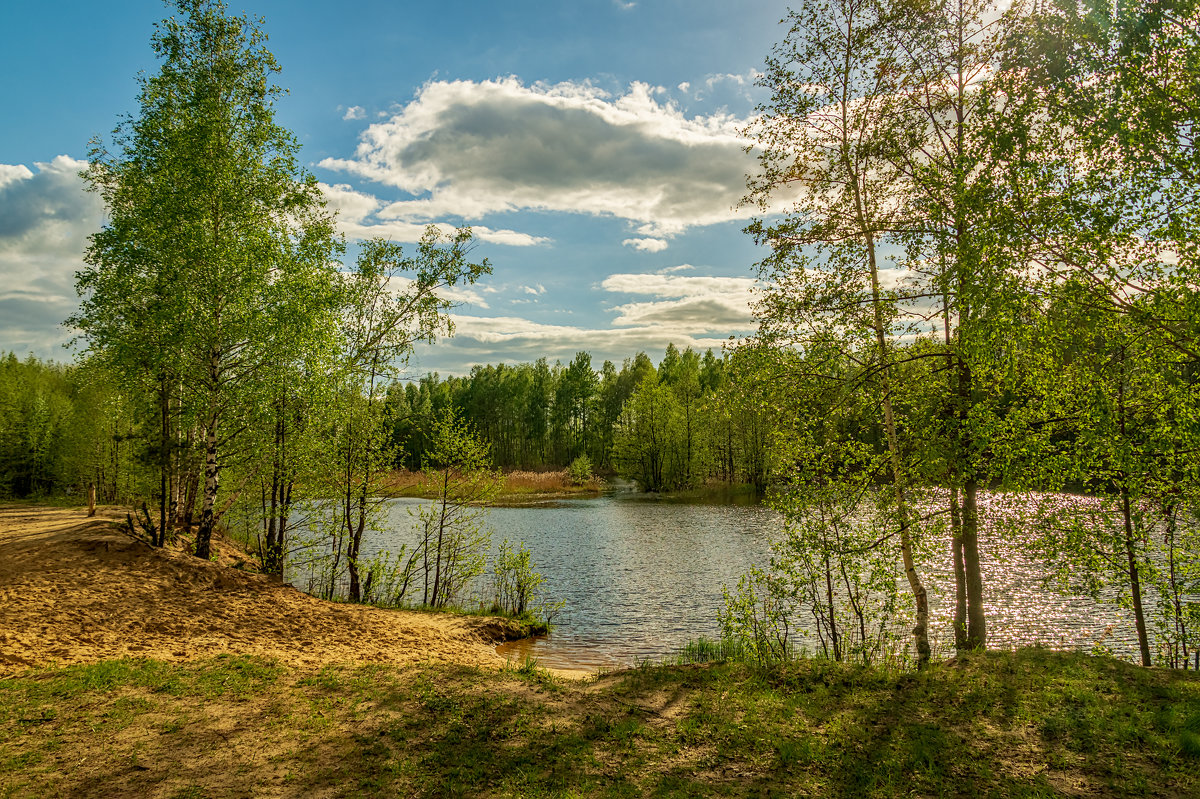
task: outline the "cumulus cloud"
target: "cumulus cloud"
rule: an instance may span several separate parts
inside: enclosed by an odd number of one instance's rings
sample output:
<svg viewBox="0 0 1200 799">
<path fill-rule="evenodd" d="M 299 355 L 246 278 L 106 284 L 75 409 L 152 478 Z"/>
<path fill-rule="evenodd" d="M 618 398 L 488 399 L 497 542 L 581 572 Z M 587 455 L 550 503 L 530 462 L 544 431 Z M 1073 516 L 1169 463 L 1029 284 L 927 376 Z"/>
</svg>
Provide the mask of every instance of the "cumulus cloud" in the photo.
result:
<svg viewBox="0 0 1200 799">
<path fill-rule="evenodd" d="M 85 192 L 78 173 L 87 164 L 61 155 L 48 163 L 34 163 L 35 171 L 23 165 L 0 165 L 0 349 L 10 349 L 19 353 L 33 352 L 40 357 L 62 357 L 60 346 L 70 335 L 59 324 L 78 307 L 73 274 L 83 267 L 82 257 L 89 235 L 100 228 L 104 206 L 99 196 Z"/>
<path fill-rule="evenodd" d="M 508 362 L 530 362 L 542 357 L 567 362 L 579 351 L 589 351 L 596 366 L 605 359 L 618 363 L 639 351 L 645 351 L 657 359 L 671 342 L 680 348 L 689 347 L 701 351 L 711 348 L 718 351 L 727 339 L 712 336 L 694 335 L 656 325 L 611 329 L 544 323 L 516 317 L 486 317 L 470 315 L 454 315 L 454 337 L 437 342 L 435 350 L 424 346 L 418 348 L 416 368 L 422 358 L 435 356 L 439 370 L 454 373 L 466 373 L 476 364 Z"/>
<path fill-rule="evenodd" d="M 360 120 L 365 119 L 366 115 L 364 107 L 359 106 L 351 106 L 344 111 L 343 120 Z"/>
<path fill-rule="evenodd" d="M 535 296 L 539 296 L 545 293 L 545 288 L 542 284 L 538 284 L 535 286 L 523 286 L 522 289 L 525 293 Z"/>
<path fill-rule="evenodd" d="M 725 73 L 720 73 L 708 76 L 705 81 L 706 87 L 711 90 L 721 83 L 730 83 L 740 86 L 752 85 L 761 74 L 757 71 L 753 71 L 745 74 Z"/>
<path fill-rule="evenodd" d="M 677 275 L 672 272 L 690 268 L 688 264 L 653 274 L 612 274 L 600 284 L 603 289 L 615 293 L 650 296 L 651 300 L 626 303 L 612 308 L 617 315 L 612 324 L 620 327 L 654 326 L 682 333 L 696 334 L 705 332 L 750 330 L 755 324 L 750 306 L 751 290 L 756 282 L 751 278 Z"/>
<path fill-rule="evenodd" d="M 462 285 L 460 286 L 445 286 L 438 289 L 437 296 L 451 303 L 456 307 L 465 306 L 472 306 L 483 309 L 488 309 L 489 305 L 480 292 L 488 290 L 484 286 L 476 285 Z M 389 290 L 394 294 L 398 295 L 408 290 L 415 281 L 402 275 L 394 275 L 389 284 Z"/>
<path fill-rule="evenodd" d="M 701 350 L 722 348 L 729 335 L 751 330 L 755 324 L 749 308 L 750 291 L 755 281 L 749 278 L 679 275 L 694 268 L 684 263 L 652 274 L 612 274 L 599 285 L 602 290 L 615 295 L 633 295 L 643 299 L 611 307 L 612 325 L 592 327 L 536 321 L 515 316 L 454 315 L 455 337 L 438 342 L 436 351 L 421 347 L 417 356 L 435 357 L 439 370 L 465 374 L 476 364 L 531 361 L 541 358 L 568 361 L 578 350 L 591 353 L 596 364 L 606 359 L 618 362 L 641 350 L 657 358 L 669 344 Z"/>
<path fill-rule="evenodd" d="M 739 131 L 745 122 L 726 113 L 688 117 L 671 103 L 658 101 L 659 88 L 636 82 L 616 97 L 586 83 L 535 84 L 528 87 L 512 77 L 489 81 L 437 81 L 426 84 L 412 101 L 386 121 L 371 124 L 363 133 L 353 159 L 324 159 L 319 165 L 396 187 L 411 197 L 379 209 L 380 218 L 415 223 L 453 216 L 473 220 L 497 213 L 522 210 L 563 211 L 624 219 L 636 225 L 641 236 L 659 238 L 677 234 L 692 226 L 719 223 L 737 217 L 734 208 L 744 192 L 746 172 L 756 166 Z"/>
<path fill-rule="evenodd" d="M 25 165 L 12 165 L 0 164 L 0 189 L 10 183 L 31 178 L 35 175 Z"/>
<path fill-rule="evenodd" d="M 669 246 L 667 241 L 663 239 L 649 238 L 631 238 L 623 240 L 622 244 L 626 246 L 630 246 L 640 251 L 655 253 L 664 250 Z"/>
<path fill-rule="evenodd" d="M 361 240 L 378 237 L 398 242 L 418 242 L 430 221 L 409 221 L 394 213 L 380 200 L 372 195 L 357 190 L 346 184 L 331 185 L 320 183 L 320 187 L 325 197 L 328 207 L 337 213 L 336 221 L 339 231 L 349 238 Z M 549 238 L 541 237 L 506 229 L 496 230 L 486 226 L 474 225 L 472 231 L 478 240 L 509 246 L 534 246 L 549 242 Z M 433 223 L 445 233 L 454 230 L 452 225 L 445 223 Z"/>
</svg>

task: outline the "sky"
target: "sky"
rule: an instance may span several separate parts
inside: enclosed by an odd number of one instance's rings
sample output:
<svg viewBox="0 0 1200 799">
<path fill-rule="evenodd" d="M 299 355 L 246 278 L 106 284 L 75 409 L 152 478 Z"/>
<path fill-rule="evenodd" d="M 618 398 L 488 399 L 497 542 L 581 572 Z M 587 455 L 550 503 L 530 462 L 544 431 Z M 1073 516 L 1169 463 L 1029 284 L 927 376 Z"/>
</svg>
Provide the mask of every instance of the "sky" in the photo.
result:
<svg viewBox="0 0 1200 799">
<path fill-rule="evenodd" d="M 716 0 L 589 0 L 413 3 L 408 1 L 337 3 L 271 0 L 229 0 L 229 12 L 259 17 L 282 71 L 275 80 L 289 92 L 277 105 L 276 120 L 298 136 L 301 161 L 320 183 L 353 255 L 355 241 L 380 236 L 411 247 L 427 224 L 471 225 L 479 242 L 472 255 L 490 260 L 494 274 L 453 293 L 455 336 L 415 352 L 408 373 L 466 374 L 475 364 L 569 359 L 587 350 L 596 365 L 646 351 L 657 362 L 668 343 L 704 349 L 753 331 L 750 296 L 760 252 L 743 230 L 751 214 L 738 206 L 754 161 L 740 132 L 766 94 L 753 83 L 773 43 L 783 36 L 784 3 Z M 103 205 L 78 176 L 93 136 L 109 139 L 120 118 L 136 109 L 137 74 L 159 69 L 150 47 L 153 25 L 172 11 L 156 0 L 121 0 L 113 5 L 91 2 L 5 3 L 0 6 L 3 123 L 0 127 L 0 350 L 63 361 L 73 358 L 62 322 L 78 305 L 73 280 L 89 235 L 103 224 Z"/>
</svg>

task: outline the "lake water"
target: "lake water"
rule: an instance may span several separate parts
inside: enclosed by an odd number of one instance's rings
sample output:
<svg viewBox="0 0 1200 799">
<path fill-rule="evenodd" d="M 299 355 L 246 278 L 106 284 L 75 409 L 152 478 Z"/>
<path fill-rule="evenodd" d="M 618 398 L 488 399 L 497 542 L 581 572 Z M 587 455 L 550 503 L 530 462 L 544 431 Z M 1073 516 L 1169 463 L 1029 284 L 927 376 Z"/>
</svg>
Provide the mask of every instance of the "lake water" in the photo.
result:
<svg viewBox="0 0 1200 799">
<path fill-rule="evenodd" d="M 529 654 L 545 665 L 568 668 L 614 668 L 669 655 L 699 636 L 719 638 L 718 611 L 723 605 L 722 586 L 732 587 L 751 565 L 766 565 L 770 559 L 769 536 L 780 527 L 778 516 L 761 506 L 677 503 L 625 492 L 594 499 L 562 501 L 534 507 L 494 508 L 487 512 L 495 546 L 504 538 L 525 543 L 545 581 L 542 587 L 549 598 L 566 600 L 549 637 L 502 646 L 500 651 L 518 661 Z M 1090 649 L 1100 639 L 1117 654 L 1130 658 L 1137 645 L 1131 617 L 1120 609 L 1081 597 L 1068 596 L 1041 587 L 1042 568 L 998 535 L 991 539 L 983 532 L 985 594 L 991 647 L 1009 647 L 1037 643 L 1053 647 Z M 933 644 L 946 652 L 952 648 L 949 615 L 953 584 L 945 545 L 937 545 L 922 575 L 931 594 Z M 364 554 L 415 544 L 414 510 L 425 501 L 399 498 L 388 503 L 389 532 L 364 541 Z"/>
</svg>

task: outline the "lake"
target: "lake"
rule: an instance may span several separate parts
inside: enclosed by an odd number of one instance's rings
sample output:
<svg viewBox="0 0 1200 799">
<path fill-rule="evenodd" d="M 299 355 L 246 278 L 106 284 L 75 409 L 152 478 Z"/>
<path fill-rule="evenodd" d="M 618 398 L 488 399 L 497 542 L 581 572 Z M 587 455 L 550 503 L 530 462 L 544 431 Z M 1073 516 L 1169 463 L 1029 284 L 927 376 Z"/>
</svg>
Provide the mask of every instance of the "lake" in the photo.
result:
<svg viewBox="0 0 1200 799">
<path fill-rule="evenodd" d="M 721 587 L 737 587 L 738 577 L 753 565 L 767 566 L 770 557 L 769 538 L 782 524 L 775 512 L 759 505 L 691 503 L 624 491 L 593 499 L 562 500 L 535 506 L 495 507 L 486 513 L 494 550 L 501 540 L 524 541 L 545 581 L 541 588 L 551 600 L 565 600 L 550 636 L 503 645 L 499 652 L 517 661 L 531 655 L 544 665 L 565 668 L 617 668 L 670 655 L 697 637 L 719 638 L 718 613 L 723 606 Z M 1090 649 L 1099 640 L 1117 655 L 1131 660 L 1137 648 L 1132 616 L 1116 606 L 1042 587 L 1043 568 L 1017 547 L 1012 533 L 1000 535 L 987 526 L 980 531 L 984 570 L 984 591 L 990 647 L 1009 648 L 1038 643 L 1054 648 Z M 930 593 L 931 643 L 945 654 L 954 648 L 949 623 L 954 587 L 947 542 L 933 541 L 921 574 Z M 415 512 L 429 500 L 399 499 L 387 501 L 385 533 L 368 535 L 363 548 L 366 559 L 381 549 L 413 548 L 417 540 Z M 301 586 L 305 580 L 295 574 L 293 582 Z"/>
<path fill-rule="evenodd" d="M 733 588 L 746 569 L 769 563 L 769 536 L 781 526 L 776 513 L 758 505 L 704 504 L 669 501 L 629 492 L 617 492 L 600 498 L 559 501 L 537 506 L 492 508 L 487 514 L 494 548 L 504 538 L 525 543 L 545 581 L 542 588 L 551 599 L 566 600 L 550 636 L 501 646 L 500 652 L 518 661 L 528 654 L 544 665 L 566 668 L 615 668 L 669 655 L 699 636 L 719 638 L 717 612 L 723 607 L 722 586 Z M 1137 650 L 1132 617 L 1120 608 L 1041 587 L 1042 569 L 1006 537 L 981 531 L 990 647 L 1010 647 L 1038 643 L 1052 647 L 1089 649 L 1099 639 L 1117 655 L 1128 658 Z M 931 596 L 931 638 L 937 651 L 949 652 L 953 646 L 949 624 L 953 587 L 947 545 L 934 543 L 934 558 L 921 571 Z M 364 540 L 364 555 L 416 544 L 415 510 L 427 500 L 398 499 L 388 502 L 388 532 Z"/>
</svg>

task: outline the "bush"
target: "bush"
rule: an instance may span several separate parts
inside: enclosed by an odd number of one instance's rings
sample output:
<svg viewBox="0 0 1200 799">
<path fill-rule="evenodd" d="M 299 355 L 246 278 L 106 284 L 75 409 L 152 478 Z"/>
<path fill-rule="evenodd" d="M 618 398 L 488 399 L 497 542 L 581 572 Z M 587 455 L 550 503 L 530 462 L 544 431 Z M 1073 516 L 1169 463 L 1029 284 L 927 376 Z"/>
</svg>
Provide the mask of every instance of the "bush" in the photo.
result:
<svg viewBox="0 0 1200 799">
<path fill-rule="evenodd" d="M 725 609 L 718 614 L 725 646 L 738 652 L 742 658 L 763 667 L 793 658 L 796 651 L 791 621 L 792 611 L 783 595 L 778 580 L 773 580 L 771 575 L 753 567 L 749 572 L 741 577 L 735 592 L 723 587 Z"/>
<path fill-rule="evenodd" d="M 585 485 L 593 479 L 593 465 L 587 455 L 580 455 L 574 459 L 568 467 L 567 474 L 570 484 L 576 486 Z"/>
<path fill-rule="evenodd" d="M 515 550 L 506 538 L 501 544 L 493 566 L 496 591 L 495 605 L 501 612 L 514 616 L 523 615 L 532 605 L 535 590 L 545 580 L 533 567 L 530 551 L 519 541 Z"/>
<path fill-rule="evenodd" d="M 495 588 L 494 611 L 514 617 L 526 619 L 548 628 L 551 620 L 563 606 L 563 602 L 549 603 L 539 596 L 538 589 L 545 580 L 536 570 L 530 552 L 523 543 L 518 542 L 515 548 L 506 538 L 501 544 L 493 565 L 493 573 Z"/>
</svg>

